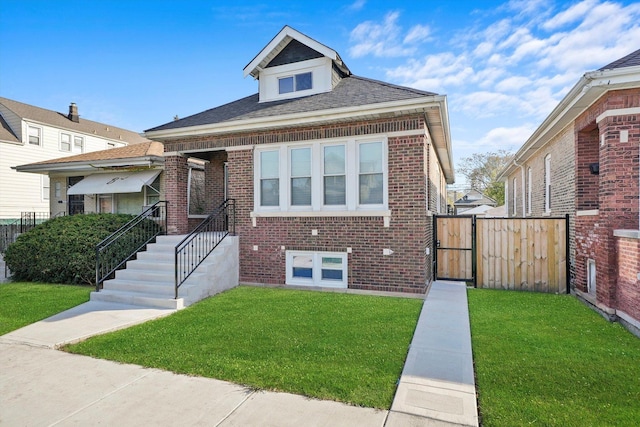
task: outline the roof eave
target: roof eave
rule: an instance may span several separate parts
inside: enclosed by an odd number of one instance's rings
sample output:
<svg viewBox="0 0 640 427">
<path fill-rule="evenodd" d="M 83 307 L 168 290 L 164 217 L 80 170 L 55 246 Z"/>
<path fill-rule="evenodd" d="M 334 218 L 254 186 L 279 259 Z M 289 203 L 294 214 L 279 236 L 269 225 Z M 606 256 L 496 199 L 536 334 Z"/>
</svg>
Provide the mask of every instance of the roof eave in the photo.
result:
<svg viewBox="0 0 640 427">
<path fill-rule="evenodd" d="M 640 86 L 640 66 L 629 67 L 589 72 L 583 75 L 569 92 L 515 154 L 512 162 L 499 173 L 497 180 L 504 180 L 519 167 L 518 163 L 525 161 L 546 144 L 561 131 L 608 91 Z"/>
<path fill-rule="evenodd" d="M 72 172 L 93 170 L 102 168 L 136 166 L 150 166 L 148 167 L 161 166 L 164 164 L 164 157 L 152 155 L 154 156 L 144 156 L 133 158 L 118 159 L 68 162 L 37 164 L 29 164 L 12 167 L 19 172 L 40 173 L 61 172 Z"/>
</svg>

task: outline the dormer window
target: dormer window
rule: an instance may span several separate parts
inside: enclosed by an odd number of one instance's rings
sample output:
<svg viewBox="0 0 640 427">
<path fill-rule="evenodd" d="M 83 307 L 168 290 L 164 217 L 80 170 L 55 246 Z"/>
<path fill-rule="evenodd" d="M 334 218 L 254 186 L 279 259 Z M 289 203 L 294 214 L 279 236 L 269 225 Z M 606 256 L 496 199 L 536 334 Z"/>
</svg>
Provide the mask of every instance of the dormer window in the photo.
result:
<svg viewBox="0 0 640 427">
<path fill-rule="evenodd" d="M 297 74 L 293 76 L 284 77 L 278 79 L 279 85 L 279 94 L 283 94 L 288 93 L 299 91 L 312 89 L 312 74 L 310 71 L 305 73 Z"/>
</svg>

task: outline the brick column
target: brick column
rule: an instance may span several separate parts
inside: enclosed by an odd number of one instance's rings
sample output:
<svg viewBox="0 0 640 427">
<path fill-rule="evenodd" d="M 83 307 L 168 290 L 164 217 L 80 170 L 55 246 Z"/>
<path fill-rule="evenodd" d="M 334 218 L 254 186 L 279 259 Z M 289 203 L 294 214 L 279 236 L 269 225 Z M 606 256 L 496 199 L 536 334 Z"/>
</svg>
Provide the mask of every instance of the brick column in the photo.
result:
<svg viewBox="0 0 640 427">
<path fill-rule="evenodd" d="M 599 204 L 600 222 L 597 266 L 598 270 L 597 283 L 597 299 L 613 309 L 617 306 L 616 295 L 616 286 L 618 271 L 618 248 L 613 234 L 615 230 L 626 229 L 637 230 L 639 226 L 638 222 L 639 214 L 639 188 L 638 183 L 640 170 L 638 162 L 639 154 L 637 123 L 632 122 L 636 116 L 611 116 L 603 119 L 598 125 L 600 129 L 600 135 L 604 136 L 605 144 L 600 147 Z M 620 136 L 622 130 L 628 130 L 628 142 L 621 142 Z"/>
<path fill-rule="evenodd" d="M 185 234 L 189 232 L 188 227 L 188 206 L 187 202 L 188 180 L 188 171 L 187 158 L 180 155 L 170 155 L 165 158 L 165 197 L 168 203 L 167 210 L 167 229 L 168 234 Z"/>
</svg>

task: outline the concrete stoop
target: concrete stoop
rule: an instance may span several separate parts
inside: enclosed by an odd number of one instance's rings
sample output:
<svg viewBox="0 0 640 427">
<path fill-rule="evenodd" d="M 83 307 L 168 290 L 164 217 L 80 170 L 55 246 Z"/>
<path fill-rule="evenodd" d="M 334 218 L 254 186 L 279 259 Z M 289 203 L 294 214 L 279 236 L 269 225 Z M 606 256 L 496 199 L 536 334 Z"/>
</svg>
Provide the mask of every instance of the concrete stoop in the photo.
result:
<svg viewBox="0 0 640 427">
<path fill-rule="evenodd" d="M 156 243 L 147 246 L 147 250 L 137 254 L 137 259 L 127 262 L 125 269 L 117 271 L 114 279 L 104 281 L 102 291 L 91 293 L 90 300 L 158 308 L 181 309 L 205 298 L 239 285 L 239 241 L 237 236 L 227 236 L 179 288 L 179 297 L 175 300 L 175 262 L 174 248 L 185 236 L 179 236 L 158 236 Z"/>
</svg>

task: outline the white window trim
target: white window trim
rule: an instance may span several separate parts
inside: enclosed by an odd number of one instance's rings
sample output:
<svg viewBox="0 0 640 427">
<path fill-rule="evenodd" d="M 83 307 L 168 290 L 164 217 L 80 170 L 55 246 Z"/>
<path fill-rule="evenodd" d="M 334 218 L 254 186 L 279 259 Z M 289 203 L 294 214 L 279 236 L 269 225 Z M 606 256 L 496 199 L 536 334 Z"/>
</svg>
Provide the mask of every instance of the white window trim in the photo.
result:
<svg viewBox="0 0 640 427">
<path fill-rule="evenodd" d="M 512 212 L 513 216 L 517 216 L 517 202 L 516 204 L 517 198 L 517 178 L 514 177 L 512 183 L 513 181 L 513 186 L 512 190 L 513 200 Z"/>
<path fill-rule="evenodd" d="M 50 199 L 50 183 L 51 185 L 50 179 L 48 175 L 41 175 L 41 190 L 42 188 L 41 196 L 41 200 L 44 202 L 48 202 Z"/>
<path fill-rule="evenodd" d="M 532 210 L 532 205 L 531 207 L 532 197 L 532 170 L 530 166 L 527 171 L 527 214 L 531 216 Z"/>
<path fill-rule="evenodd" d="M 544 186 L 545 184 L 544 191 L 545 213 L 551 213 L 551 202 L 550 198 L 551 194 L 551 155 L 549 154 L 544 157 L 544 167 L 545 177 Z"/>
<path fill-rule="evenodd" d="M 84 153 L 85 143 L 85 138 L 82 136 L 77 135 L 73 135 L 72 138 L 71 147 L 71 151 L 75 153 Z M 79 148 L 80 149 L 77 149 L 76 142 L 76 140 L 80 140 L 81 144 Z"/>
<path fill-rule="evenodd" d="M 309 286 L 313 286 L 333 288 L 348 288 L 348 258 L 347 253 L 337 252 L 320 252 L 298 251 L 286 251 L 286 285 Z M 342 258 L 342 280 L 321 280 L 322 257 Z M 312 279 L 296 278 L 293 277 L 293 256 L 312 256 Z"/>
<path fill-rule="evenodd" d="M 289 144 L 262 146 L 254 148 L 254 210 L 251 217 L 286 216 L 327 216 L 321 215 L 329 212 L 336 216 L 353 216 L 343 213 L 348 212 L 376 213 L 376 215 L 362 215 L 362 216 L 391 216 L 388 207 L 388 138 L 381 136 L 376 138 L 350 139 L 339 141 L 327 141 L 305 142 Z M 381 142 L 383 159 L 383 204 L 359 204 L 359 165 L 358 148 L 361 143 Z M 325 146 L 345 145 L 346 159 L 346 205 L 324 205 L 323 194 L 323 150 Z M 291 178 L 290 167 L 290 148 L 311 147 L 312 169 L 312 206 L 291 206 L 290 182 Z M 264 151 L 274 151 L 279 149 L 279 187 L 280 191 L 279 206 L 260 206 L 260 180 L 261 176 L 260 153 Z M 315 215 L 302 215 L 311 213 Z"/>
<path fill-rule="evenodd" d="M 42 147 L 43 143 L 43 131 L 42 127 L 29 124 L 27 125 L 26 144 L 26 145 Z M 29 130 L 32 128 L 38 130 L 38 144 L 31 143 L 30 140 L 30 134 Z"/>
<path fill-rule="evenodd" d="M 60 132 L 59 137 L 59 150 L 65 152 L 71 152 L 73 147 L 73 137 L 70 133 L 64 132 Z M 62 145 L 63 141 L 62 142 L 63 136 L 67 136 L 69 138 L 68 141 L 69 148 L 68 149 L 64 149 Z"/>
</svg>

